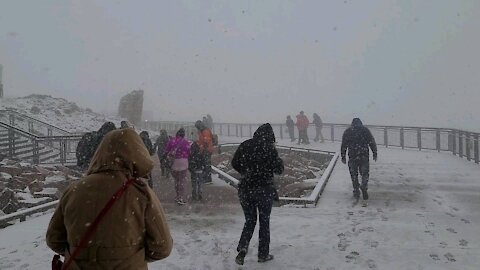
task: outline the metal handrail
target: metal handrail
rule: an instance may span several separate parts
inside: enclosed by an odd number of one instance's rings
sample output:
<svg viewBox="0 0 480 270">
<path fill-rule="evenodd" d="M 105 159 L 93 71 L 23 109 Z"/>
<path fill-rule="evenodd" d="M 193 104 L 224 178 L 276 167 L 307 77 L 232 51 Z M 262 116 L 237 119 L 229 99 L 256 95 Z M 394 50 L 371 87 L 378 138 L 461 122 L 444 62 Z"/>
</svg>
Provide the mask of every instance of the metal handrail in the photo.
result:
<svg viewBox="0 0 480 270">
<path fill-rule="evenodd" d="M 49 160 L 59 158 L 59 162 L 57 163 L 64 164 L 74 162 L 76 162 L 76 157 L 71 156 L 76 146 L 72 146 L 72 142 L 79 141 L 82 136 L 80 135 L 47 136 L 39 136 L 30 132 L 25 131 L 9 124 L 0 121 L 0 127 L 6 129 L 8 132 L 9 139 L 8 154 L 11 157 L 15 157 L 24 154 L 29 154 L 29 158 L 32 158 L 35 165 Z M 19 136 L 31 140 L 31 151 L 20 150 L 23 152 L 18 152 L 15 136 Z M 46 147 L 47 151 L 41 151 L 41 149 L 45 149 Z"/>
<path fill-rule="evenodd" d="M 14 115 L 18 115 L 21 118 L 25 118 L 37 123 L 39 123 L 39 124 L 47 127 L 57 131 L 61 133 L 68 134 L 72 134 L 72 133 L 68 131 L 53 125 L 43 121 L 24 114 L 18 112 L 13 110 L 7 109 L 3 110 L 0 110 L 0 112 L 4 112 L 9 113 Z"/>
<path fill-rule="evenodd" d="M 439 152 L 446 151 L 463 158 L 466 157 L 468 161 L 473 160 L 476 164 L 480 163 L 480 133 L 451 128 L 422 127 L 414 126 L 374 125 L 365 125 L 370 128 L 376 139 L 378 145 L 383 145 L 386 147 L 400 147 L 404 149 L 435 150 Z M 214 123 L 212 131 L 220 136 L 239 137 L 252 137 L 255 127 L 261 126 L 261 123 Z M 323 125 L 323 133 L 326 140 L 335 141 L 341 141 L 341 134 L 350 124 L 324 122 Z M 154 121 L 149 121 L 148 125 L 154 128 L 179 125 L 192 124 L 194 122 Z M 270 123 L 275 131 L 276 137 L 282 139 L 287 137 L 285 123 Z M 314 123 L 309 125 L 313 127 Z"/>
</svg>

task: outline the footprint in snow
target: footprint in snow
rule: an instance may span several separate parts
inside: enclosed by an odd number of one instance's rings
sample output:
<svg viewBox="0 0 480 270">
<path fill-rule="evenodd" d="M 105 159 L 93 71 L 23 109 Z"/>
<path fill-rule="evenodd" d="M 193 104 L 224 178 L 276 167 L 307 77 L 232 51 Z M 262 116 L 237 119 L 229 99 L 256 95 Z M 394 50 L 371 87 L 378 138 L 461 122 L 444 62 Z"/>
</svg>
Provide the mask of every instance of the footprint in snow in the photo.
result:
<svg viewBox="0 0 480 270">
<path fill-rule="evenodd" d="M 456 234 L 457 232 L 452 228 L 447 228 L 446 230 L 452 233 Z"/>
<path fill-rule="evenodd" d="M 351 251 L 353 252 L 349 252 L 351 253 L 345 256 L 347 264 L 348 263 L 354 261 L 358 258 L 359 254 L 359 253 L 355 251 Z"/>
<path fill-rule="evenodd" d="M 436 254 L 431 254 L 429 255 L 433 260 L 437 261 L 440 260 L 439 256 Z"/>
<path fill-rule="evenodd" d="M 450 262 L 455 262 L 456 260 L 453 254 L 449 253 L 447 253 L 443 256 Z"/>
<path fill-rule="evenodd" d="M 460 220 L 466 224 L 470 224 L 470 221 L 466 219 L 462 219 Z"/>
<path fill-rule="evenodd" d="M 370 259 L 366 261 L 367 265 L 369 268 L 370 269 L 377 269 L 377 266 L 374 260 Z"/>
<path fill-rule="evenodd" d="M 460 246 L 466 247 L 466 245 L 467 247 L 469 242 L 467 240 L 461 239 L 459 242 Z"/>
</svg>

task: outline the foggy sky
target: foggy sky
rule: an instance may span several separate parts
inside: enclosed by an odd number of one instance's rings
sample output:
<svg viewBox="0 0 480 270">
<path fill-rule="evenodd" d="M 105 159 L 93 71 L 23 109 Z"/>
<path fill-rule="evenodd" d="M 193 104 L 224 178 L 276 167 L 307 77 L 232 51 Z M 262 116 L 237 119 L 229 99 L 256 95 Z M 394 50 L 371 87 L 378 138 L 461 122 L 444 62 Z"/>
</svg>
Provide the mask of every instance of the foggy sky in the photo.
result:
<svg viewBox="0 0 480 270">
<path fill-rule="evenodd" d="M 115 112 L 120 97 L 134 89 L 145 89 L 145 117 L 152 120 L 194 120 L 209 112 L 217 121 L 256 122 L 283 122 L 287 114 L 294 116 L 302 109 L 310 116 L 317 111 L 326 122 L 350 122 L 352 117 L 359 116 L 368 124 L 414 125 L 463 128 L 480 132 L 480 55 L 480 1 L 473 0 L 399 1 L 389 0 L 367 1 L 178 1 L 66 1 L 62 0 L 36 1 L 3 0 L 0 9 L 0 62 L 4 67 L 4 86 L 6 96 L 22 96 L 33 93 L 46 94 L 67 99 L 100 112 Z"/>
</svg>

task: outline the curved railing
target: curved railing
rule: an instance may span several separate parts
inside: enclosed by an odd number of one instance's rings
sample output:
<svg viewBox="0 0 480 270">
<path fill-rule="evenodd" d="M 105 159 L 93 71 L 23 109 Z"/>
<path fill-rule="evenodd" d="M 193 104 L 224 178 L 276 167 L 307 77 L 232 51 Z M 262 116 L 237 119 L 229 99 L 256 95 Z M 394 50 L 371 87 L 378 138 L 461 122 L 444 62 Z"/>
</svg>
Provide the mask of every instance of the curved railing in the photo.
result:
<svg viewBox="0 0 480 270">
<path fill-rule="evenodd" d="M 449 152 L 469 161 L 473 161 L 478 164 L 480 161 L 479 155 L 480 151 L 479 146 L 479 141 L 480 133 L 456 129 L 427 127 L 405 126 L 377 125 L 366 125 L 371 131 L 378 145 L 382 145 L 386 147 L 396 147 L 404 149 L 432 150 L 440 152 Z M 212 131 L 219 136 L 236 137 L 251 137 L 253 133 L 261 124 L 231 123 L 213 123 Z M 346 124 L 328 123 L 324 123 L 322 131 L 325 140 L 336 142 L 341 141 L 343 133 L 350 125 Z M 155 121 L 149 121 L 145 126 L 153 130 L 168 129 L 173 129 L 188 125 L 193 125 L 193 122 Z M 289 139 L 285 124 L 276 124 L 272 124 L 277 139 Z M 309 139 L 315 137 L 315 127 L 311 124 L 308 130 Z M 295 127 L 295 138 L 298 138 L 298 132 Z"/>
</svg>

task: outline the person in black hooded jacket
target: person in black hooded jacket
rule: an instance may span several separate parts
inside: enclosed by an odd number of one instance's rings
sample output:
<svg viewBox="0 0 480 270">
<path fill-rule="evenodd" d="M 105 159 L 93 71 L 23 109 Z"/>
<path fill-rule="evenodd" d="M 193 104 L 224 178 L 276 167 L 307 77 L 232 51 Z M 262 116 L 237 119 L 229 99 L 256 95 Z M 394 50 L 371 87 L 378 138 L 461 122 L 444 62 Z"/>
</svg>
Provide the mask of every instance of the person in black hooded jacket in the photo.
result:
<svg viewBox="0 0 480 270">
<path fill-rule="evenodd" d="M 93 156 L 94 155 L 104 136 L 109 132 L 116 129 L 115 123 L 109 122 L 105 122 L 98 131 L 94 131 L 85 133 L 82 137 L 78 144 L 76 149 L 77 165 L 79 167 L 83 170 L 87 169 Z"/>
<path fill-rule="evenodd" d="M 236 260 L 237 264 L 243 265 L 245 256 L 257 222 L 257 211 L 260 225 L 259 232 L 258 262 L 265 262 L 273 259 L 273 255 L 269 254 L 270 232 L 269 228 L 270 222 L 270 216 L 274 199 L 278 201 L 278 195 L 273 182 L 274 173 L 279 174 L 283 173 L 284 167 L 282 159 L 279 156 L 275 146 L 275 136 L 272 128 L 270 124 L 266 123 L 259 127 L 255 132 L 253 138 L 241 143 L 234 155 L 231 163 L 234 169 L 242 175 L 238 187 L 238 192 L 239 198 L 245 217 L 245 222 L 244 226 L 237 249 L 238 253 Z"/>
<path fill-rule="evenodd" d="M 353 187 L 353 192 L 355 199 L 358 199 L 360 194 L 359 187 L 362 192 L 363 199 L 367 201 L 368 197 L 367 189 L 368 191 L 369 169 L 369 148 L 372 150 L 374 162 L 377 160 L 377 149 L 375 140 L 369 129 L 363 125 L 362 121 L 358 118 L 354 118 L 350 127 L 346 129 L 342 137 L 341 152 L 342 162 L 346 165 L 346 155 L 347 149 L 349 158 L 348 164 Z M 358 173 L 360 173 L 362 180 L 361 184 L 359 184 L 358 177 Z"/>
</svg>

